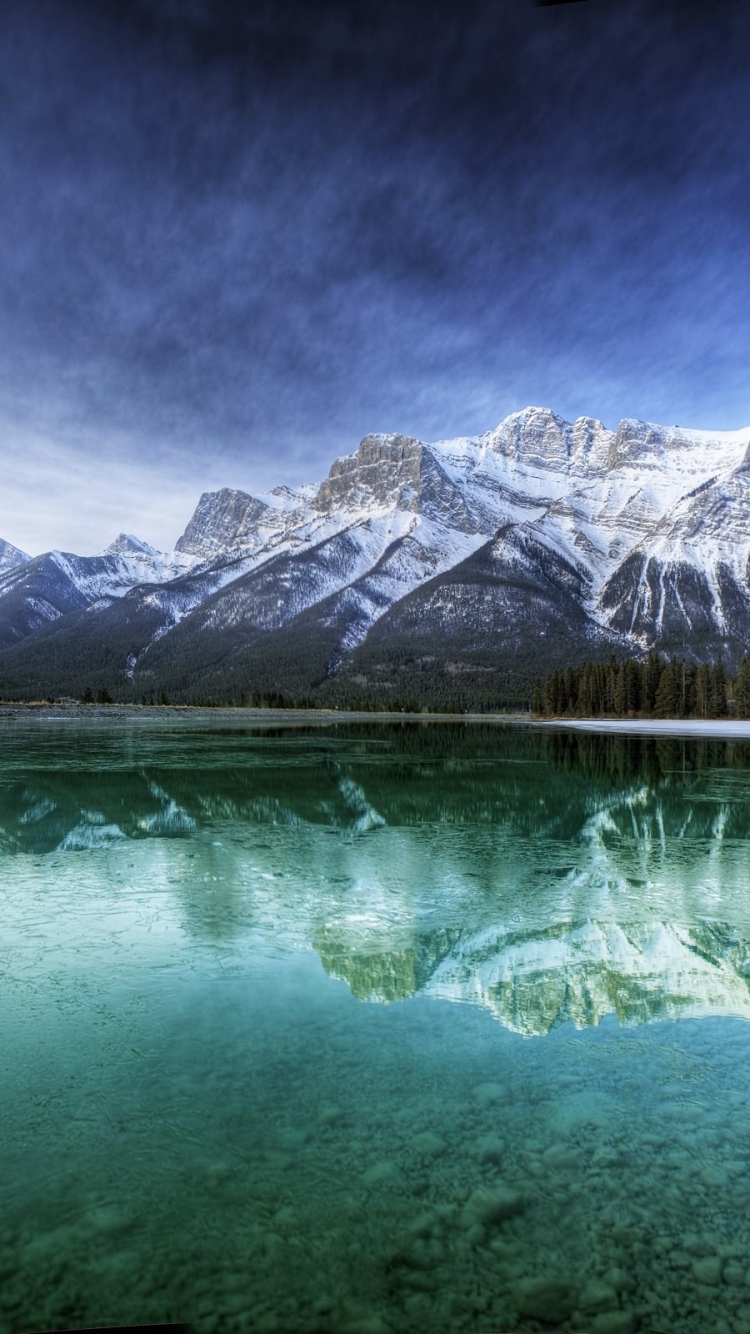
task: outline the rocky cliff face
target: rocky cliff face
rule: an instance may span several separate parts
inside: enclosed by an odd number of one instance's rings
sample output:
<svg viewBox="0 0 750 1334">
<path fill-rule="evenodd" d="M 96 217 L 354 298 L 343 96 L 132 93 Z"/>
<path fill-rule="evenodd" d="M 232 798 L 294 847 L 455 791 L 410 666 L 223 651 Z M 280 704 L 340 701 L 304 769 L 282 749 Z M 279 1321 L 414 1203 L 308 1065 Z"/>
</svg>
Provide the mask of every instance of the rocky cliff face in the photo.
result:
<svg viewBox="0 0 750 1334">
<path fill-rule="evenodd" d="M 217 492 L 207 492 L 202 495 L 185 531 L 176 544 L 176 551 L 208 559 L 227 550 L 245 545 L 251 538 L 254 528 L 268 507 L 265 503 L 239 490 L 224 488 Z"/>
<path fill-rule="evenodd" d="M 598 474 L 605 468 L 614 435 L 598 420 L 582 416 L 572 424 L 548 409 L 532 407 L 508 417 L 486 437 L 494 450 L 516 467 L 569 474 L 572 468 L 585 470 L 591 474 Z"/>
<path fill-rule="evenodd" d="M 343 457 L 335 461 L 325 482 L 320 486 L 315 501 L 316 508 L 327 513 L 340 509 L 391 508 L 414 513 L 423 512 L 440 519 L 459 532 L 474 532 L 479 528 L 469 510 L 459 487 L 451 480 L 433 452 L 418 440 L 398 435 L 369 435 L 362 440 L 355 455 Z"/>
</svg>

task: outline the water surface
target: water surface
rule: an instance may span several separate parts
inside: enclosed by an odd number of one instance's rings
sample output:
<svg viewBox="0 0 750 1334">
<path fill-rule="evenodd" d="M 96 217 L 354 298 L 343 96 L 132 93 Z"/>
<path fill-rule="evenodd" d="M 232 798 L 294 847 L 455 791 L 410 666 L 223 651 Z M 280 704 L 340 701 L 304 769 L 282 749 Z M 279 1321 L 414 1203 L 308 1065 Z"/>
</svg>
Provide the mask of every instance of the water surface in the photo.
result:
<svg viewBox="0 0 750 1334">
<path fill-rule="evenodd" d="M 604 1334 L 680 1329 L 750 1334 L 750 1028 L 750 759 L 742 744 L 593 736 L 455 723 L 277 731 L 99 728 L 5 723 L 0 739 L 0 1036 L 2 1047 L 0 1327 L 10 1331 L 180 1319 L 200 1330 L 392 1331 L 585 1329 Z"/>
</svg>

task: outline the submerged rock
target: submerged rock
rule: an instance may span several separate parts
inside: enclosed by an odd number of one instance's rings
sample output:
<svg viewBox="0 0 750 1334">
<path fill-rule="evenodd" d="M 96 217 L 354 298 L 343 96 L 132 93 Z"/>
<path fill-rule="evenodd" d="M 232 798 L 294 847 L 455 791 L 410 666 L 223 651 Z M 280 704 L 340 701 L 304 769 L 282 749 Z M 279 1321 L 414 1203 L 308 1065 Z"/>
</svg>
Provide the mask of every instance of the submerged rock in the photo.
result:
<svg viewBox="0 0 750 1334">
<path fill-rule="evenodd" d="M 632 1292 L 636 1289 L 636 1285 L 635 1281 L 627 1271 L 617 1266 L 612 1266 L 604 1275 L 604 1281 L 613 1287 L 618 1293 L 627 1292 Z"/>
<path fill-rule="evenodd" d="M 410 1147 L 419 1154 L 426 1156 L 437 1156 L 445 1151 L 447 1147 L 446 1141 L 438 1135 L 429 1131 L 419 1133 L 410 1141 Z"/>
<path fill-rule="evenodd" d="M 398 1165 L 389 1160 L 383 1160 L 374 1164 L 363 1173 L 362 1178 L 364 1184 L 370 1187 L 384 1186 L 401 1187 L 406 1186 L 406 1178 Z"/>
<path fill-rule="evenodd" d="M 135 1224 L 134 1218 L 118 1205 L 109 1203 L 95 1206 L 87 1212 L 82 1221 L 84 1226 L 90 1231 L 107 1235 L 112 1235 L 131 1230 Z"/>
<path fill-rule="evenodd" d="M 441 1220 L 438 1214 L 433 1210 L 426 1210 L 417 1216 L 409 1225 L 408 1230 L 411 1235 L 418 1237 L 428 1237 L 440 1226 Z"/>
<path fill-rule="evenodd" d="M 703 1237 L 696 1234 L 686 1234 L 682 1240 L 682 1248 L 694 1257 L 704 1257 L 713 1255 L 715 1250 L 714 1246 Z"/>
<path fill-rule="evenodd" d="M 711 1256 L 695 1260 L 692 1266 L 693 1273 L 695 1277 L 699 1282 L 709 1286 L 717 1286 L 721 1279 L 721 1262 L 719 1258 L 715 1256 Z"/>
<path fill-rule="evenodd" d="M 473 1088 L 473 1095 L 478 1102 L 483 1105 L 505 1101 L 507 1094 L 504 1086 L 494 1082 L 483 1082 Z"/>
<path fill-rule="evenodd" d="M 587 1314 L 591 1314 L 618 1309 L 619 1305 L 617 1292 L 614 1287 L 600 1280 L 592 1280 L 586 1286 L 581 1294 L 579 1301 L 580 1309 Z"/>
<path fill-rule="evenodd" d="M 487 1189 L 474 1190 L 462 1210 L 461 1221 L 464 1228 L 471 1229 L 477 1225 L 486 1226 L 499 1223 L 522 1212 L 524 1208 L 524 1199 L 520 1193 L 507 1187 L 497 1186 L 491 1190 Z"/>
<path fill-rule="evenodd" d="M 575 1295 L 570 1285 L 563 1278 L 547 1277 L 525 1279 L 518 1283 L 513 1292 L 514 1300 L 520 1315 L 551 1324 L 560 1323 L 571 1315 L 576 1305 Z"/>
<path fill-rule="evenodd" d="M 617 1310 L 599 1314 L 595 1316 L 591 1325 L 591 1334 L 632 1334 L 635 1329 L 635 1316 L 630 1312 Z"/>
<path fill-rule="evenodd" d="M 576 1170 L 580 1164 L 580 1153 L 566 1143 L 555 1143 L 547 1148 L 543 1154 L 544 1166 L 557 1170 Z M 619 1161 L 618 1155 L 612 1155 L 610 1162 L 602 1163 L 599 1151 L 593 1155 L 591 1162 L 600 1165 L 610 1166 Z"/>
<path fill-rule="evenodd" d="M 485 1164 L 500 1164 L 504 1159 L 506 1152 L 505 1142 L 495 1135 L 488 1135 L 481 1138 L 476 1144 L 476 1154 L 480 1163 Z"/>
<path fill-rule="evenodd" d="M 379 1315 L 375 1314 L 348 1321 L 341 1328 L 341 1334 L 390 1334 L 391 1328 Z"/>
<path fill-rule="evenodd" d="M 343 1109 L 334 1104 L 327 1104 L 320 1108 L 318 1115 L 319 1123 L 323 1126 L 334 1126 L 339 1125 L 346 1119 L 346 1115 Z"/>
</svg>

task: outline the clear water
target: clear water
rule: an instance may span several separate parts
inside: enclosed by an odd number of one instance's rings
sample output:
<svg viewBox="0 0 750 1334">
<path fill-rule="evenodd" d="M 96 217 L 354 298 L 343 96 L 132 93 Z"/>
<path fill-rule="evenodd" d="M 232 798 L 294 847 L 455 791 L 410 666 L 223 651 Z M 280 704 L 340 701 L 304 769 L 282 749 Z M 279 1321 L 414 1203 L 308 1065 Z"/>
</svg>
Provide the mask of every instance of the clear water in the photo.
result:
<svg viewBox="0 0 750 1334">
<path fill-rule="evenodd" d="M 285 1330 L 369 1334 L 409 1331 L 585 1330 L 600 1334 L 674 1330 L 750 1334 L 750 759 L 744 747 L 440 724 L 276 731 L 96 728 L 52 722 L 3 726 L 0 743 L 0 1329 L 16 1332 L 124 1322 L 185 1321 L 198 1331 Z"/>
</svg>

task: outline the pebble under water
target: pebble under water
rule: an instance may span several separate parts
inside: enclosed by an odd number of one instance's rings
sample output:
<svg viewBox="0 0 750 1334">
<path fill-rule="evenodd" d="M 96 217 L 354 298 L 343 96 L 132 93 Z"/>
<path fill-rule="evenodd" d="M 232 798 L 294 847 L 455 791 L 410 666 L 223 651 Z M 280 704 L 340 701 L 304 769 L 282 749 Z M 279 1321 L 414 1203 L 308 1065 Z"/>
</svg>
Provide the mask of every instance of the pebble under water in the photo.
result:
<svg viewBox="0 0 750 1334">
<path fill-rule="evenodd" d="M 750 1332 L 750 763 L 742 745 L 612 738 L 494 727 L 431 724 L 269 732 L 60 728 L 20 725 L 3 733 L 0 754 L 0 985 L 2 1209 L 0 1220 L 0 1329 L 10 1332 L 180 1320 L 198 1331 L 297 1331 L 372 1334 L 431 1331 Z"/>
</svg>

